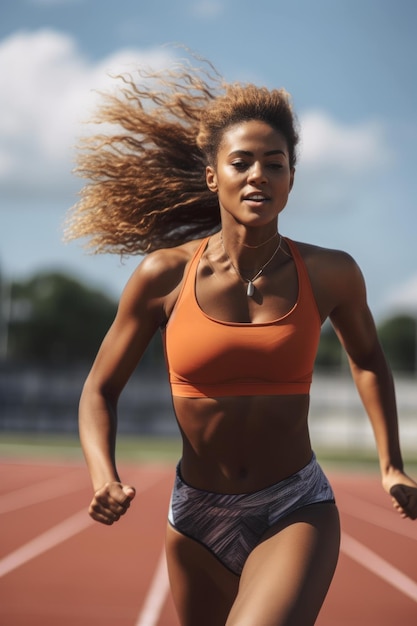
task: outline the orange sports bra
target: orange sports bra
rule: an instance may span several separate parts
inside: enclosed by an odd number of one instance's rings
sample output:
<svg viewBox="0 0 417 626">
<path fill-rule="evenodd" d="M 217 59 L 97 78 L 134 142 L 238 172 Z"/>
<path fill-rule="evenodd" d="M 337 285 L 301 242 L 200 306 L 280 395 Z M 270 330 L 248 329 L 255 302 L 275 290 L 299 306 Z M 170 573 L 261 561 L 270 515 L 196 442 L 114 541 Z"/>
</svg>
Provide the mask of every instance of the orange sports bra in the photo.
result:
<svg viewBox="0 0 417 626">
<path fill-rule="evenodd" d="M 205 238 L 190 261 L 177 302 L 163 332 L 166 359 L 173 396 L 188 397 L 209 397 L 263 395 L 308 394 L 312 380 L 313 368 L 320 336 L 321 322 L 305 264 L 294 242 L 286 238 L 296 267 L 298 278 L 298 295 L 296 303 L 290 311 L 280 318 L 266 323 L 238 323 L 221 321 L 206 315 L 197 302 L 195 291 L 196 274 L 199 262 L 209 240 Z"/>
</svg>

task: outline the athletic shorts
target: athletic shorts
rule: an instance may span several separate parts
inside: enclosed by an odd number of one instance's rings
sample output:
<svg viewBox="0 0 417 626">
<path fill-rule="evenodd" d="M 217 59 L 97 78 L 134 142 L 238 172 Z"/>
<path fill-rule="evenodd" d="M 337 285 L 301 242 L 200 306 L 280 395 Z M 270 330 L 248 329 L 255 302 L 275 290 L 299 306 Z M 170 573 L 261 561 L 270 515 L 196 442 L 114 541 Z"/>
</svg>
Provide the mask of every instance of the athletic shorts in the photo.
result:
<svg viewBox="0 0 417 626">
<path fill-rule="evenodd" d="M 218 494 L 195 488 L 185 483 L 181 476 L 179 462 L 177 469 L 170 505 L 168 520 L 177 531 L 205 546 L 227 568 L 237 575 L 241 574 L 245 562 L 248 556 L 269 529 L 280 520 L 301 507 L 320 502 L 334 502 L 334 494 L 324 473 L 313 454 L 311 461 L 301 470 L 276 484 L 255 492 L 244 494 Z"/>
</svg>

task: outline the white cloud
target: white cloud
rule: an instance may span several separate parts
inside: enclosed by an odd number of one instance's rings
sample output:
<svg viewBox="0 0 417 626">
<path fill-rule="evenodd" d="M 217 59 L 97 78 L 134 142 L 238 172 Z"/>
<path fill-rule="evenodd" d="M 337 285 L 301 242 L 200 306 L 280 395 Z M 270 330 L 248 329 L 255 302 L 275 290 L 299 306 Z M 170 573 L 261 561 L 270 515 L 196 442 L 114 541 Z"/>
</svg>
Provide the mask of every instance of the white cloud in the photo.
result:
<svg viewBox="0 0 417 626">
<path fill-rule="evenodd" d="M 74 39 L 60 32 L 45 29 L 34 32 L 18 32 L 0 42 L 0 183 L 7 194 L 36 194 L 43 197 L 71 189 L 79 183 L 70 173 L 73 166 L 73 145 L 85 129 L 81 123 L 87 119 L 97 100 L 97 90 L 108 90 L 116 85 L 109 75 L 145 66 L 157 69 L 171 65 L 175 51 L 164 48 L 143 50 L 131 49 L 120 50 L 98 62 L 92 62 L 81 53 Z M 390 156 L 385 141 L 382 126 L 372 122 L 348 126 L 338 123 L 322 112 L 315 111 L 301 115 L 302 136 L 301 153 L 293 196 L 302 211 L 304 206 L 309 212 L 328 211 L 345 206 L 359 185 L 371 185 L 369 178 Z M 217 3 L 203 3 L 196 5 L 213 11 Z"/>
<path fill-rule="evenodd" d="M 396 288 L 391 291 L 386 299 L 385 306 L 388 310 L 400 311 L 415 315 L 417 316 L 417 274 L 416 273 Z"/>
<path fill-rule="evenodd" d="M 341 168 L 347 172 L 352 173 L 373 169 L 387 163 L 391 157 L 390 150 L 385 141 L 383 129 L 380 123 L 373 121 L 352 125 L 342 125 L 320 111 L 310 111 L 301 117 L 301 147 L 303 164 L 310 168 Z"/>
<path fill-rule="evenodd" d="M 383 125 L 374 120 L 349 125 L 338 122 L 322 111 L 309 111 L 300 116 L 301 133 L 299 162 L 297 168 L 296 184 L 293 193 L 294 200 L 300 210 L 319 212 L 338 211 L 347 207 L 358 206 L 359 198 L 365 199 L 371 195 L 375 196 L 375 181 L 381 169 L 393 160 L 394 156 L 386 140 Z"/>
<path fill-rule="evenodd" d="M 94 64 L 81 55 L 72 37 L 50 30 L 42 30 L 35 32 L 19 32 L 0 42 L 0 132 L 0 183 L 11 193 L 25 187 L 27 191 L 31 189 L 39 193 L 48 193 L 48 188 L 72 185 L 73 181 L 70 172 L 72 166 L 72 147 L 82 130 L 81 122 L 86 120 L 97 99 L 96 90 L 105 90 L 115 83 L 108 75 L 133 70 L 139 66 L 158 69 L 172 62 L 172 56 L 167 49 L 131 50 L 122 50 Z"/>
</svg>

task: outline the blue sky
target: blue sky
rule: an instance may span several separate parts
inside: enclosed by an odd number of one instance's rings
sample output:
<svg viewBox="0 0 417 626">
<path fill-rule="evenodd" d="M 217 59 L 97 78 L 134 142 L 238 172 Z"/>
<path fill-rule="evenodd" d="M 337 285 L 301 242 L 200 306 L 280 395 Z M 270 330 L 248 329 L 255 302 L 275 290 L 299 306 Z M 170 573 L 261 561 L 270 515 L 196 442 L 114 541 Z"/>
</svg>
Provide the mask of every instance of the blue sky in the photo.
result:
<svg viewBox="0 0 417 626">
<path fill-rule="evenodd" d="M 213 62 L 227 80 L 250 81 L 270 87 L 284 87 L 291 92 L 301 125 L 302 142 L 294 192 L 280 221 L 280 230 L 292 238 L 348 251 L 358 260 L 367 282 L 370 305 L 378 319 L 402 310 L 417 313 L 417 176 L 415 172 L 417 161 L 417 3 L 413 0 L 262 0 L 183 0 L 123 1 L 95 0 L 14 0 L 0 6 L 0 269 L 9 277 L 21 280 L 41 270 L 61 269 L 117 297 L 140 259 L 132 258 L 121 264 L 117 256 L 88 256 L 77 242 L 63 245 L 61 230 L 66 211 L 75 201 L 80 182 L 71 175 L 74 142 L 85 131 L 82 123 L 95 106 L 95 89 L 112 89 L 116 85 L 107 74 L 142 66 L 160 68 L 182 54 L 173 44 L 180 43 Z"/>
</svg>

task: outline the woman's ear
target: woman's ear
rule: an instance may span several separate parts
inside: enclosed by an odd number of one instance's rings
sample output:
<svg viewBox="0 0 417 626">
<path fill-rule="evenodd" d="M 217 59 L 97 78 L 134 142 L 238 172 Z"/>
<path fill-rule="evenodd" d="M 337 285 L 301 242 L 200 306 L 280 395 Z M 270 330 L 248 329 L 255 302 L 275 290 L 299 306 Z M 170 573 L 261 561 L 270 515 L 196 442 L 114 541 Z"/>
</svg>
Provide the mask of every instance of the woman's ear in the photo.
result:
<svg viewBox="0 0 417 626">
<path fill-rule="evenodd" d="M 292 188 L 293 188 L 295 172 L 295 168 L 292 168 L 291 170 L 290 179 L 290 183 L 289 190 L 291 193 Z"/>
<path fill-rule="evenodd" d="M 207 166 L 206 169 L 206 183 L 210 191 L 214 192 L 212 193 L 217 193 L 218 189 L 217 183 L 217 179 L 215 171 L 213 167 L 211 166 Z"/>
</svg>

